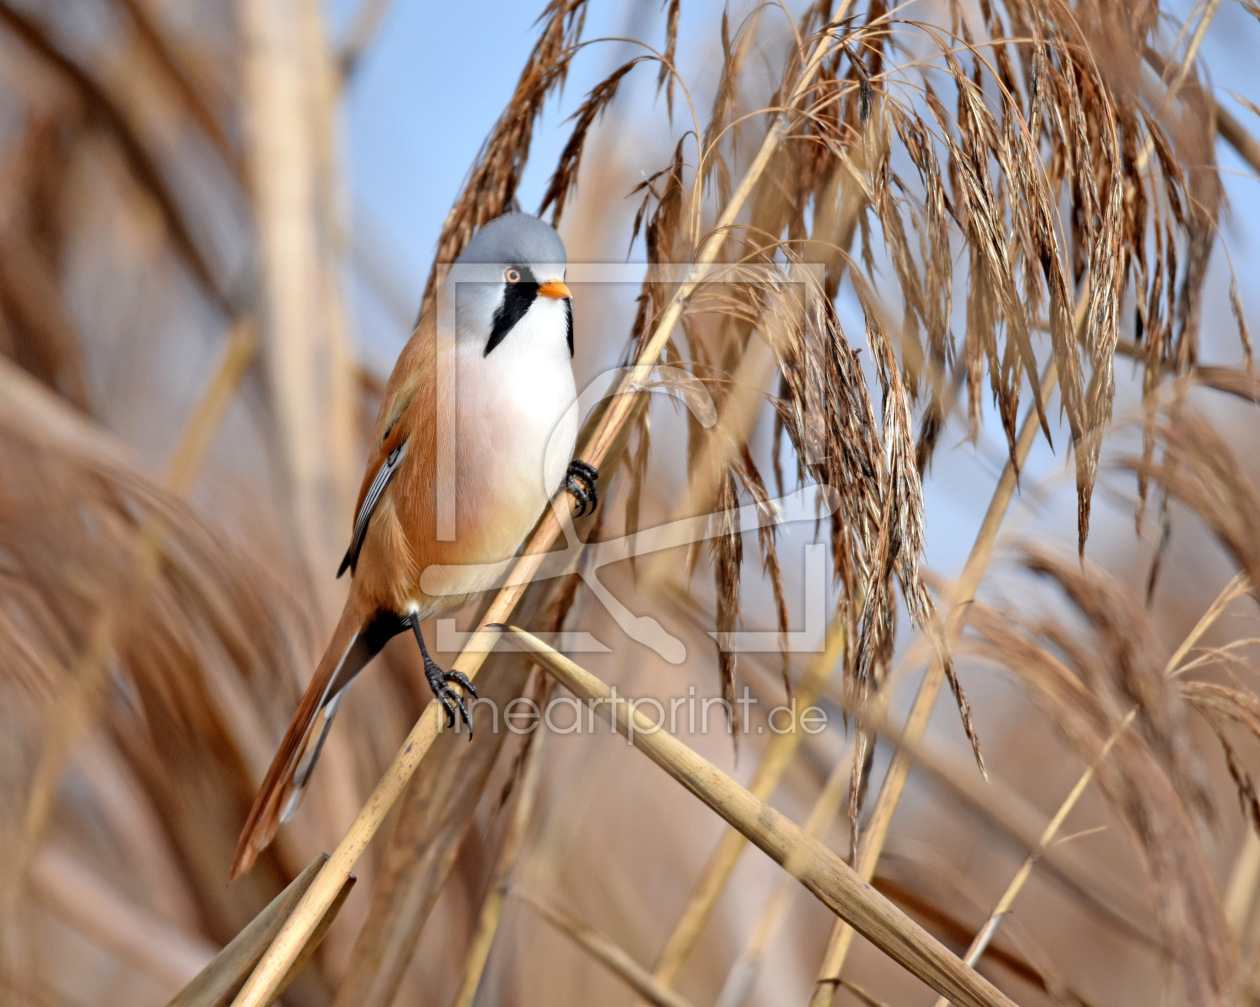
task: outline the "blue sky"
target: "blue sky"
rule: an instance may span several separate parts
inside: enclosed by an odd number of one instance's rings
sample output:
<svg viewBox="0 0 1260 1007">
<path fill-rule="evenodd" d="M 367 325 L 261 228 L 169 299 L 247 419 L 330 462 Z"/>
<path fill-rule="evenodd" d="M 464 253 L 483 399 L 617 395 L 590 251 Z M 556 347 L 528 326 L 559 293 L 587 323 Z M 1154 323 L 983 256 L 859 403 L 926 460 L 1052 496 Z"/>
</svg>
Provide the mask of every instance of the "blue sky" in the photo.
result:
<svg viewBox="0 0 1260 1007">
<path fill-rule="evenodd" d="M 393 247 L 388 253 L 399 282 L 410 285 L 417 301 L 441 225 L 482 142 L 510 96 L 537 34 L 535 23 L 541 3 L 424 4 L 394 0 L 350 87 L 346 124 L 354 207 L 359 223 Z M 530 166 L 520 193 L 523 209 L 535 210 L 544 188 L 546 173 L 556 161 L 570 130 L 564 121 L 595 81 L 632 54 L 632 46 L 608 41 L 590 47 L 576 57 L 570 79 L 558 105 L 554 101 L 536 132 Z M 661 45 L 665 19 L 648 3 L 628 18 L 620 4 L 591 3 L 585 38 L 635 34 Z M 690 5 L 686 28 L 700 22 L 708 1 Z M 338 0 L 333 15 L 335 28 L 346 21 L 348 0 Z M 626 90 L 655 78 L 649 67 Z"/>
</svg>

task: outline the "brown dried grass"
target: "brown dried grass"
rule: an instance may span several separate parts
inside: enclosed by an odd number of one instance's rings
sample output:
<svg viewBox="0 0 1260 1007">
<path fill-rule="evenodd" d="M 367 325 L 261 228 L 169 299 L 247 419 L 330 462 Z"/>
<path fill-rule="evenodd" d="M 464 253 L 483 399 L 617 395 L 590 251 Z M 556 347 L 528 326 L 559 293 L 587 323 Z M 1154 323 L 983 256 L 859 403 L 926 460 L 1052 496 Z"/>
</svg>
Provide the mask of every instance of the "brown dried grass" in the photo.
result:
<svg viewBox="0 0 1260 1007">
<path fill-rule="evenodd" d="M 683 284 L 646 268 L 632 323 L 606 357 L 679 367 L 712 395 L 718 423 L 663 423 L 628 386 L 590 422 L 583 456 L 602 465 L 604 507 L 579 533 L 596 541 L 615 523 L 630 535 L 662 518 L 710 515 L 709 545 L 640 563 L 639 605 L 683 625 L 693 656 L 746 623 L 792 631 L 792 592 L 802 573 L 781 529 L 740 527 L 739 504 L 770 510 L 770 487 L 827 486 L 835 512 L 815 530 L 832 558 L 828 651 L 808 668 L 784 647 L 768 661 L 720 648 L 683 670 L 730 704 L 745 681 L 769 696 L 835 697 L 853 744 L 745 743 L 752 800 L 797 806 L 824 848 L 845 849 L 912 919 L 979 956 L 1016 900 L 1043 935 L 1092 914 L 1148 912 L 1113 939 L 1123 953 L 1167 955 L 1167 996 L 1196 1005 L 1245 1001 L 1256 974 L 1255 914 L 1243 856 L 1229 889 L 1219 880 L 1243 819 L 1260 829 L 1250 631 L 1236 613 L 1245 586 L 1260 583 L 1256 495 L 1242 439 L 1202 403 L 1217 394 L 1256 403 L 1244 282 L 1218 297 L 1209 282 L 1224 210 L 1217 136 L 1259 168 L 1255 141 L 1214 99 L 1199 56 L 1216 4 L 1171 48 L 1156 3 L 983 2 L 973 11 L 818 3 L 787 22 L 777 7 L 724 13 L 712 33 L 719 61 L 707 79 L 687 79 L 678 42 L 684 4 L 662 5 L 663 40 L 573 99 L 569 137 L 539 204 L 575 241 L 604 227 L 569 204 L 603 179 L 619 97 L 655 61 L 661 167 L 632 190 L 628 245 L 656 264 L 698 264 Z M 95 49 L 68 45 L 64 14 L 0 2 L 9 80 L 0 206 L 0 642 L 4 651 L 6 828 L 4 986 L 23 1002 L 72 1002 L 98 987 L 106 953 L 123 962 L 103 1003 L 168 997 L 191 957 L 227 943 L 310 858 L 290 833 L 245 884 L 225 890 L 221 871 L 271 740 L 322 637 L 324 588 L 305 586 L 328 509 L 311 480 L 233 511 L 206 486 L 294 467 L 291 421 L 317 394 L 257 380 L 253 355 L 329 368 L 320 347 L 343 345 L 335 303 L 308 346 L 278 340 L 255 306 L 276 292 L 235 278 L 266 237 L 253 154 L 236 140 L 257 96 L 221 72 L 237 54 L 185 37 L 145 0 L 102 0 L 108 26 L 137 55 L 125 77 Z M 634 850 L 606 822 L 585 825 L 554 775 L 566 749 L 481 733 L 473 746 L 437 734 L 432 714 L 417 725 L 391 779 L 315 881 L 249 995 L 264 1001 L 286 978 L 288 960 L 312 954 L 286 998 L 296 1003 L 389 1004 L 429 994 L 459 1002 L 588 1002 L 633 991 L 657 1003 L 702 1002 L 728 983 L 722 1007 L 766 991 L 754 982 L 813 981 L 813 1001 L 897 1002 L 900 970 L 848 952 L 851 930 L 796 911 L 739 859 L 748 838 L 775 852 L 740 790 L 719 787 L 676 818 L 653 815 L 654 785 L 633 768 Z M 882 856 L 940 686 L 948 681 L 977 761 L 984 735 L 990 772 L 1014 777 L 1003 723 L 971 711 L 961 685 L 981 659 L 1029 697 L 1026 726 L 1086 783 L 1042 802 L 1119 828 L 1139 870 L 1122 885 L 1087 854 L 1047 845 L 1064 818 L 1036 822 L 1037 781 L 986 790 L 933 762 L 932 785 L 968 801 L 970 841 L 1021 855 L 982 913 L 894 877 Z M 160 318 L 133 326 L 122 311 L 84 316 L 74 286 L 112 260 L 151 274 L 184 315 L 210 317 L 229 347 L 197 410 L 152 421 L 177 430 L 165 487 L 117 436 L 100 362 L 111 337 L 139 358 L 164 333 Z M 537 23 L 537 40 L 444 225 L 427 290 L 480 224 L 515 206 L 544 104 L 559 93 L 584 42 L 585 0 L 552 0 Z M 321 846 L 340 835 L 427 698 L 396 653 L 338 732 L 306 823 Z M 957 439 L 978 441 L 987 422 L 999 423 L 1009 459 L 959 582 L 932 592 L 923 562 L 931 521 L 923 481 L 958 465 Z M 1026 549 L 1012 595 L 993 597 L 990 558 L 1032 448 L 1061 421 L 1074 467 L 1075 550 Z M 1135 514 L 1155 494 L 1161 534 L 1145 593 L 1126 585 L 1113 547 L 1094 553 L 1095 495 L 1116 452 L 1136 479 Z M 1155 979 L 1141 967 L 1099 980 L 1067 958 L 1000 945 L 989 953 L 1022 1001 L 1045 1002 Z M 497 598 L 489 617 L 557 630 L 602 626 L 576 576 Z M 511 894 L 518 876 L 542 912 L 604 970 L 557 994 L 528 959 L 541 949 Z M 1192 524 L 1221 546 L 1241 580 L 1218 597 L 1166 580 L 1172 526 Z M 613 656 L 590 669 L 632 691 L 679 691 L 620 636 Z M 478 684 L 501 702 L 548 689 L 525 658 L 491 661 Z M 312 262 L 339 270 L 337 241 L 324 230 L 339 197 L 335 172 L 321 171 Z M 319 946 L 345 895 L 345 874 L 397 799 L 389 840 L 359 863 L 365 882 Z M 131 927 L 74 912 L 64 894 L 83 870 L 98 876 L 93 903 Z M 1198 624 L 1171 642 L 1152 605 L 1170 591 Z M 365 26 L 340 57 L 303 35 L 313 65 L 350 68 L 372 35 Z M 903 730 L 889 715 L 898 685 L 926 665 L 920 695 Z M 331 163 L 332 95 L 319 96 L 309 128 L 320 157 Z M 100 228 L 99 199 L 114 199 L 151 228 Z M 1118 401 L 1141 400 L 1139 451 L 1113 423 Z M 332 455 L 361 435 L 340 412 L 327 421 Z M 159 90 L 181 115 L 164 120 L 134 103 Z M 659 756 L 674 771 L 730 756 L 717 747 L 693 765 L 685 749 Z M 847 828 L 828 826 L 840 781 L 848 778 Z M 256 445 L 255 453 L 214 451 L 221 428 Z M 1238 351 L 1204 335 L 1229 312 Z M 684 503 L 660 490 L 685 460 Z M 580 857 L 560 856 L 556 831 L 579 835 Z M 881 733 L 900 746 L 890 770 L 880 771 Z M 274 544 L 292 514 L 314 527 Z M 670 879 L 670 899 L 643 896 L 658 876 Z M 67 964 L 66 935 L 94 952 Z M 690 586 L 700 564 L 711 567 L 712 588 Z M 711 811 L 743 830 L 712 831 Z"/>
</svg>

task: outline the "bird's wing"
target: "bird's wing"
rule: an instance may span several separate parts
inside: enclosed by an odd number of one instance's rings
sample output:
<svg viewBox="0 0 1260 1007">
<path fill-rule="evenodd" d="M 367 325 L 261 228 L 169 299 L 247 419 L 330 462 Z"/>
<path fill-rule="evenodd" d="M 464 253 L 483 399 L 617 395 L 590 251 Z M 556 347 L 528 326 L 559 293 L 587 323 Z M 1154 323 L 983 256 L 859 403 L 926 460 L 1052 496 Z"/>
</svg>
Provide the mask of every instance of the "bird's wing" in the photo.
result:
<svg viewBox="0 0 1260 1007">
<path fill-rule="evenodd" d="M 241 835 L 232 868 L 233 878 L 248 868 L 271 841 L 279 824 L 296 808 L 340 699 L 354 677 L 387 640 L 407 626 L 400 614 L 389 610 L 376 589 L 396 571 L 373 569 L 371 577 L 357 577 L 351 588 L 342 617 L 297 709 L 260 788 Z M 397 502 L 407 479 L 395 480 L 398 471 L 427 472 L 432 448 L 431 423 L 420 422 L 432 413 L 436 332 L 431 311 L 405 346 L 387 383 L 372 439 L 372 449 L 359 494 L 351 543 L 341 567 L 354 569 L 375 512 L 380 512 L 375 528 L 379 534 L 385 526 L 381 501 Z M 404 489 L 401 495 L 408 504 L 406 515 L 414 526 L 424 528 L 422 507 L 425 494 Z"/>
<path fill-rule="evenodd" d="M 337 572 L 338 578 L 348 569 L 354 573 L 371 517 L 386 488 L 406 457 L 407 449 L 406 431 L 398 424 L 395 434 L 392 430 L 381 448 L 391 445 L 386 452 L 378 451 L 378 455 L 384 454 L 375 467 L 369 467 L 364 480 L 350 544 Z"/>
<path fill-rule="evenodd" d="M 432 409 L 432 389 L 437 338 L 433 312 L 429 312 L 420 322 L 398 358 L 383 395 L 373 434 L 372 448 L 359 493 L 351 541 L 338 571 L 339 577 L 348 569 L 354 572 L 373 513 L 408 452 L 414 457 L 420 449 L 411 436 L 417 421 L 427 418 Z"/>
</svg>

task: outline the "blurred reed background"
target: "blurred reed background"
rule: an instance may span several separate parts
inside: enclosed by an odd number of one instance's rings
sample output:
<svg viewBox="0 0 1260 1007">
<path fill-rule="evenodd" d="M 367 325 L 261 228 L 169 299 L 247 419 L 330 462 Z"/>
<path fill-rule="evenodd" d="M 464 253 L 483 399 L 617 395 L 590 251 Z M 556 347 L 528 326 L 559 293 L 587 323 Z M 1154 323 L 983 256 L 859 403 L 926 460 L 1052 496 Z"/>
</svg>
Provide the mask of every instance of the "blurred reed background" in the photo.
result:
<svg viewBox="0 0 1260 1007">
<path fill-rule="evenodd" d="M 173 997 L 320 852 L 334 848 L 429 697 L 412 645 L 394 643 L 350 694 L 302 809 L 251 873 L 228 887 L 227 865 L 252 795 L 341 604 L 336 570 L 380 386 L 420 304 L 428 261 L 450 261 L 477 226 L 515 205 L 556 218 L 573 262 L 739 263 L 784 275 L 812 263 L 807 285 L 752 285 L 721 269 L 696 291 L 639 267 L 635 283 L 576 289 L 578 387 L 620 362 L 661 359 L 687 374 L 661 380 L 684 397 L 712 396 L 714 426 L 661 399 L 590 423 L 607 446 L 601 511 L 577 529 L 594 542 L 713 512 L 709 541 L 583 572 L 684 647 L 678 664 L 633 640 L 578 576 L 533 585 L 511 620 L 533 632 L 588 631 L 605 649 L 572 659 L 628 697 L 757 696 L 737 751 L 720 725 L 678 737 L 838 852 L 902 909 L 1022 1004 L 1246 1004 L 1260 996 L 1255 583 L 1260 583 L 1259 396 L 1245 320 L 1255 312 L 1255 3 L 1037 0 L 791 5 L 553 1 L 542 12 L 362 2 L 325 9 L 317 0 L 0 2 L 0 788 L 0 1000 L 17 1004 L 161 1004 Z M 851 931 L 729 826 L 607 729 L 439 737 L 356 871 L 358 881 L 282 1001 L 291 1004 L 930 1004 L 936 994 Z M 514 76 L 483 121 L 469 112 L 503 68 L 484 58 L 421 90 L 347 97 L 379 46 L 423 64 L 439 42 L 413 29 L 429 17 L 466 24 L 468 53 L 512 51 Z M 417 189 L 391 220 L 389 190 L 359 188 L 348 170 L 390 153 L 365 142 L 394 101 L 402 123 L 439 108 L 485 140 L 471 165 L 441 121 L 408 137 Z M 831 487 L 836 516 L 756 533 L 732 513 L 816 483 Z M 554 688 L 523 654 L 491 656 L 477 684 L 500 701 Z M 805 648 L 735 655 L 715 649 L 711 632 L 808 630 Z M 829 717 L 822 734 L 767 732 L 766 711 L 785 698 L 785 678 L 799 704 L 815 700 Z M 813 542 L 824 546 L 826 632 L 807 620 Z M 433 191 L 434 163 L 466 179 L 458 191 Z"/>
</svg>

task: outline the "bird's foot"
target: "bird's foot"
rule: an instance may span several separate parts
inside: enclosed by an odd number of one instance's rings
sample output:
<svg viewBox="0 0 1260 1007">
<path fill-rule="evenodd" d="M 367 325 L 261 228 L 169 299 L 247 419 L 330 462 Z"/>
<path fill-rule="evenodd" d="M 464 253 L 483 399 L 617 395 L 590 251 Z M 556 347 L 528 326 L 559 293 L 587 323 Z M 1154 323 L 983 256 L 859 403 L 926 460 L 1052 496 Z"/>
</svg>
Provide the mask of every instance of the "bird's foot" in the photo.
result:
<svg viewBox="0 0 1260 1007">
<path fill-rule="evenodd" d="M 577 516 L 582 516 L 589 512 L 593 513 L 598 505 L 598 471 L 592 466 L 576 458 L 569 464 L 566 476 L 565 486 L 578 502 Z"/>
<path fill-rule="evenodd" d="M 456 712 L 458 708 L 459 717 L 469 729 L 469 737 L 471 741 L 472 729 L 471 718 L 463 697 L 451 687 L 451 683 L 457 685 L 474 698 L 479 698 L 478 692 L 466 675 L 457 671 L 446 671 L 426 656 L 425 662 L 425 672 L 426 678 L 435 696 L 445 709 L 448 720 L 448 728 L 456 727 Z"/>
</svg>

